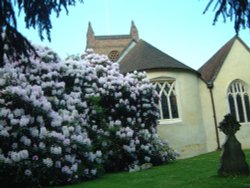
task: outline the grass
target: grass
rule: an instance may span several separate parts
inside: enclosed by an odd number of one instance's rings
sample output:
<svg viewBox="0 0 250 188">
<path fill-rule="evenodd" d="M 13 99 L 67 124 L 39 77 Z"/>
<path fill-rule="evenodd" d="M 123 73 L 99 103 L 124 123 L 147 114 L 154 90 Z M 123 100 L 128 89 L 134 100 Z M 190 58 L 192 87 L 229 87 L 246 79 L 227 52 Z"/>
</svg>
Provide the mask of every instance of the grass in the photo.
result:
<svg viewBox="0 0 250 188">
<path fill-rule="evenodd" d="M 165 165 L 151 168 L 143 171 L 130 173 L 126 172 L 117 173 L 111 174 L 107 174 L 98 179 L 77 184 L 73 185 L 58 187 L 53 187 L 56 188 L 121 188 L 245 188 L 250 187 L 250 176 L 230 177 L 221 177 L 217 176 L 217 171 L 219 163 L 220 153 L 219 151 L 214 152 L 187 159 L 178 160 L 172 163 Z M 247 160 L 248 164 L 250 164 L 250 150 L 244 150 Z"/>
</svg>

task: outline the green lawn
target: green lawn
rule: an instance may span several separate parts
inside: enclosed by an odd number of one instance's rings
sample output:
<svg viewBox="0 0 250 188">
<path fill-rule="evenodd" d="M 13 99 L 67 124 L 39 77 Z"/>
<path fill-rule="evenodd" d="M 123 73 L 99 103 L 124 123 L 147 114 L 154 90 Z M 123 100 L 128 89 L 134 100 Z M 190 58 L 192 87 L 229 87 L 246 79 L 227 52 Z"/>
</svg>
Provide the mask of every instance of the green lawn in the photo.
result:
<svg viewBox="0 0 250 188">
<path fill-rule="evenodd" d="M 233 177 L 223 178 L 217 176 L 217 168 L 218 170 L 220 152 L 214 152 L 202 155 L 188 159 L 178 160 L 170 164 L 151 168 L 143 171 L 130 173 L 126 172 L 110 174 L 107 174 L 98 179 L 69 186 L 57 187 L 58 188 L 125 188 L 190 188 L 216 188 L 220 187 L 231 188 L 245 188 L 250 187 L 250 176 L 246 177 Z M 248 164 L 250 164 L 250 150 L 244 150 L 246 156 Z"/>
</svg>

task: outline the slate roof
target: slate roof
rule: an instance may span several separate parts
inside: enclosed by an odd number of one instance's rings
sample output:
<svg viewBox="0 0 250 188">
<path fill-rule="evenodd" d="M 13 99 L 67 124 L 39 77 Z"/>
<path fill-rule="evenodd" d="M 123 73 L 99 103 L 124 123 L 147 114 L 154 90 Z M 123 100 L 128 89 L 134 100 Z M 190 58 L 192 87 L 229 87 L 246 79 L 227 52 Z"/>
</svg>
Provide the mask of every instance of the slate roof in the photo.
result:
<svg viewBox="0 0 250 188">
<path fill-rule="evenodd" d="M 164 53 L 148 43 L 143 40 L 139 40 L 135 46 L 130 50 L 120 62 L 120 69 L 122 73 L 124 73 L 131 72 L 136 70 L 139 71 L 157 69 L 173 69 L 191 71 L 197 73 L 199 73 L 197 71 L 173 58 L 170 56 Z"/>
<path fill-rule="evenodd" d="M 235 36 L 230 40 L 223 46 L 207 61 L 198 71 L 200 72 L 202 79 L 208 83 L 213 83 L 217 76 L 221 68 L 232 48 L 232 47 L 236 40 L 237 40 L 243 44 L 249 51 L 249 49 L 247 46 L 239 37 Z"/>
</svg>

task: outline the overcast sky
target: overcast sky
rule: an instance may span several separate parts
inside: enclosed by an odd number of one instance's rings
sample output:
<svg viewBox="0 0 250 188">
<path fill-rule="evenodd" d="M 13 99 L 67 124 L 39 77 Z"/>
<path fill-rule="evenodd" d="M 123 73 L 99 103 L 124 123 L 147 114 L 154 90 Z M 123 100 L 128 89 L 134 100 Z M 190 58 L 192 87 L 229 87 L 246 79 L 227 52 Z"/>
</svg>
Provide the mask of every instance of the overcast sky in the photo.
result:
<svg viewBox="0 0 250 188">
<path fill-rule="evenodd" d="M 228 20 L 226 24 L 221 17 L 214 27 L 212 23 L 214 15 L 213 6 L 204 16 L 203 12 L 208 1 L 206 0 L 155 0 L 153 1 L 147 0 L 85 0 L 83 4 L 77 3 L 76 7 L 69 8 L 69 16 L 64 11 L 57 19 L 53 14 L 52 19 L 53 28 L 51 31 L 51 44 L 46 40 L 40 41 L 37 31 L 31 29 L 27 30 L 23 21 L 23 16 L 19 17 L 18 24 L 18 29 L 30 40 L 35 44 L 40 44 L 52 48 L 62 59 L 72 54 L 80 54 L 85 50 L 86 44 L 86 34 L 89 20 L 96 35 L 102 35 L 129 34 L 131 22 L 133 20 L 139 32 L 139 37 L 167 54 L 173 57 L 192 68 L 197 69 L 207 61 L 218 49 L 235 35 L 233 24 Z M 250 46 L 250 34 L 249 30 L 244 30 L 240 32 L 240 36 L 247 45 Z"/>
</svg>

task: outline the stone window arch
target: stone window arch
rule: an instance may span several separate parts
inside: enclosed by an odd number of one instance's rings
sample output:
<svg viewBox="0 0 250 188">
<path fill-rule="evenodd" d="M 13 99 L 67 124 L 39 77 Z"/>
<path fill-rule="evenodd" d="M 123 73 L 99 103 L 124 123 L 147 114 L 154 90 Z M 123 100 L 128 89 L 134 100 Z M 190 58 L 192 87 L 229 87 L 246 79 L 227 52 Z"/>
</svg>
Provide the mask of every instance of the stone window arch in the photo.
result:
<svg viewBox="0 0 250 188">
<path fill-rule="evenodd" d="M 240 80 L 235 80 L 229 85 L 228 89 L 227 94 L 229 109 L 230 113 L 237 119 L 237 121 L 242 123 L 246 122 L 250 122 L 250 112 L 249 95 L 246 83 Z"/>
<path fill-rule="evenodd" d="M 161 120 L 168 120 L 177 119 L 179 118 L 179 114 L 177 101 L 176 86 L 176 81 L 175 79 L 167 78 L 169 79 L 154 80 L 153 82 L 156 88 L 156 90 L 160 97 L 159 103 L 160 117 Z"/>
</svg>

